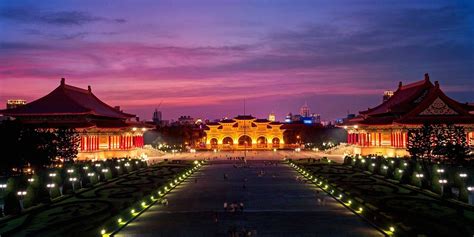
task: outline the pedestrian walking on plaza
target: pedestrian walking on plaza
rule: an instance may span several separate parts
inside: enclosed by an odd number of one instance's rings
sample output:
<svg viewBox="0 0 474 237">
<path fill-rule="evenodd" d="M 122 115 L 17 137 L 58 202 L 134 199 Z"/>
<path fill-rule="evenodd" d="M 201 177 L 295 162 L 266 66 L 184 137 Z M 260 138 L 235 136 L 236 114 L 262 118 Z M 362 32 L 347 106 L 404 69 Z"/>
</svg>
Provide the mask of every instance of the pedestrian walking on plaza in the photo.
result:
<svg viewBox="0 0 474 237">
<path fill-rule="evenodd" d="M 244 205 L 241 201 L 240 204 L 240 209 L 242 213 L 244 209 Z"/>
<path fill-rule="evenodd" d="M 224 202 L 223 208 L 224 206 L 224 213 L 227 209 L 227 202 Z"/>
</svg>

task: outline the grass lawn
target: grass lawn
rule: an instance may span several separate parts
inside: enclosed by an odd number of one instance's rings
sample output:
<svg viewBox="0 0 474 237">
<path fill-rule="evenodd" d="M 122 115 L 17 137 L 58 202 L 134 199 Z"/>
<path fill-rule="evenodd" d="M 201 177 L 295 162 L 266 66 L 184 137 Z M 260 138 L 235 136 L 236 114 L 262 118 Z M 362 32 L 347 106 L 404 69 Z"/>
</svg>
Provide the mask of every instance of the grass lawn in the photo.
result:
<svg viewBox="0 0 474 237">
<path fill-rule="evenodd" d="M 140 170 L 129 175 L 125 175 L 108 183 L 78 194 L 64 200 L 56 202 L 20 215 L 12 219 L 0 221 L 0 236 L 97 236 L 98 228 L 110 218 L 139 201 L 144 196 L 156 190 L 161 186 L 165 184 L 177 174 L 184 171 L 192 166 L 192 162 L 185 162 L 178 164 L 163 163 Z"/>
<path fill-rule="evenodd" d="M 474 236 L 474 207 L 471 208 L 444 200 L 427 194 L 420 191 L 412 190 L 369 173 L 354 169 L 350 166 L 334 164 L 309 163 L 306 161 L 295 161 L 296 164 L 317 176 L 325 178 L 330 183 L 350 193 L 351 198 L 360 198 L 367 204 L 374 206 L 378 212 L 390 217 L 395 225 L 404 229 L 404 232 L 410 236 L 416 236 L 419 234 L 423 234 L 427 236 Z"/>
</svg>

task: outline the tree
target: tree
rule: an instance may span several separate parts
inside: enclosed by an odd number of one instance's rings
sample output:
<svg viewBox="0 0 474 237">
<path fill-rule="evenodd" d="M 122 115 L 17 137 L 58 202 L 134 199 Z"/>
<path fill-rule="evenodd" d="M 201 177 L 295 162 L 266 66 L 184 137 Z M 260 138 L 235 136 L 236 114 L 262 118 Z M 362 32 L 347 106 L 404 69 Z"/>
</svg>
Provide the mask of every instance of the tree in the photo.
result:
<svg viewBox="0 0 474 237">
<path fill-rule="evenodd" d="M 416 128 L 414 129 L 409 129 L 408 132 L 407 150 L 410 154 L 412 159 L 417 160 L 418 158 L 422 158 L 425 153 L 426 148 L 424 146 L 424 142 L 423 133 L 421 129 Z"/>
<path fill-rule="evenodd" d="M 0 149 L 4 155 L 0 158 L 0 174 L 3 174 L 8 177 L 12 175 L 13 168 L 25 167 L 26 162 L 23 158 L 19 156 L 19 151 L 23 149 L 21 146 L 19 139 L 20 138 L 21 128 L 20 124 L 16 121 L 6 121 L 0 123 Z"/>
<path fill-rule="evenodd" d="M 454 163 L 460 164 L 464 163 L 466 158 L 470 151 L 470 149 L 467 143 L 466 133 L 464 128 L 460 126 L 448 125 L 447 128 L 447 138 L 446 149 L 445 155 L 447 159 Z"/>
<path fill-rule="evenodd" d="M 77 156 L 79 147 L 80 137 L 76 130 L 72 128 L 60 128 L 55 131 L 56 147 L 57 150 L 56 153 L 57 157 L 63 158 L 65 162 L 69 162 L 73 160 Z"/>
<path fill-rule="evenodd" d="M 34 169 L 38 170 L 43 168 L 52 164 L 55 158 L 57 153 L 57 149 L 54 141 L 55 139 L 55 134 L 51 130 L 47 129 L 37 129 L 30 127 L 24 127 L 21 132 L 20 138 L 21 146 L 20 157 L 28 162 Z"/>
<path fill-rule="evenodd" d="M 4 211 L 5 215 L 15 215 L 20 213 L 21 212 L 21 208 L 20 203 L 15 192 L 12 191 L 7 193 L 4 199 Z"/>
</svg>

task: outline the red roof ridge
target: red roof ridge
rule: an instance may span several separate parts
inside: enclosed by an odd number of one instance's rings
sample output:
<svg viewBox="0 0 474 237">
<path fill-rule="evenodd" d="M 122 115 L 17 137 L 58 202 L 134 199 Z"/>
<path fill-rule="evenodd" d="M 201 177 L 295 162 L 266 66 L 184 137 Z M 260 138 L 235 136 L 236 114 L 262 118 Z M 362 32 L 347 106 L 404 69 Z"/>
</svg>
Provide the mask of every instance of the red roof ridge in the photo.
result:
<svg viewBox="0 0 474 237">
<path fill-rule="evenodd" d="M 364 111 L 359 111 L 360 114 L 368 114 L 380 108 L 387 107 L 384 113 L 389 112 L 391 108 L 407 101 L 410 101 L 419 96 L 418 90 L 425 88 L 430 88 L 434 86 L 429 79 L 428 74 L 425 74 L 425 79 L 408 84 L 403 86 L 401 81 L 399 84 L 399 87 L 389 99 L 373 108 L 370 108 Z M 402 96 L 401 93 L 409 93 L 408 90 L 410 89 L 415 91 L 408 96 L 409 97 Z"/>
<path fill-rule="evenodd" d="M 439 84 L 437 82 L 435 88 L 436 89 L 431 90 L 427 96 L 425 96 L 423 100 L 413 109 L 408 113 L 396 120 L 401 122 L 414 117 L 416 116 L 427 108 L 438 98 L 439 98 L 445 103 L 460 116 L 469 116 L 469 111 L 468 111 L 458 102 L 454 100 L 449 97 L 439 88 Z"/>
<path fill-rule="evenodd" d="M 125 113 L 114 108 L 103 102 L 92 93 L 90 85 L 87 90 L 66 84 L 64 79 L 62 77 L 60 85 L 48 94 L 25 105 L 12 109 L 3 110 L 1 111 L 4 115 L 11 116 L 26 116 L 39 115 L 43 116 L 50 115 L 86 115 L 88 114 L 97 116 L 124 119 L 134 117 L 135 115 Z"/>
</svg>

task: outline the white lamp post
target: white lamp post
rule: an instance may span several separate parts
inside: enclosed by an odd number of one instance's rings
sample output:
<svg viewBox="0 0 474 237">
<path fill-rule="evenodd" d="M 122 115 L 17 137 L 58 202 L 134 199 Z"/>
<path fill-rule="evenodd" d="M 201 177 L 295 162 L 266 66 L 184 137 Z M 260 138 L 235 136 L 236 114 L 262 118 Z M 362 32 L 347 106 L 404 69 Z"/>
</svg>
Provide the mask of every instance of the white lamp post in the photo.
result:
<svg viewBox="0 0 474 237">
<path fill-rule="evenodd" d="M 52 191 L 51 191 L 55 186 L 55 184 L 53 183 L 49 183 L 51 184 L 47 184 L 47 189 L 48 187 L 50 197 L 51 197 Z"/>
<path fill-rule="evenodd" d="M 468 186 L 467 189 L 469 193 L 469 204 L 472 205 L 474 204 L 474 186 Z"/>
<path fill-rule="evenodd" d="M 28 193 L 25 191 L 18 191 L 17 194 L 19 196 L 20 206 L 22 210 L 24 209 L 23 202 L 23 200 L 24 196 Z"/>
<path fill-rule="evenodd" d="M 444 185 L 447 184 L 447 180 L 445 179 L 440 179 L 439 182 L 441 185 L 441 197 L 444 193 Z"/>
<path fill-rule="evenodd" d="M 69 180 L 72 184 L 73 192 L 75 191 L 75 183 L 77 180 L 77 178 L 75 177 L 70 177 Z"/>
</svg>

